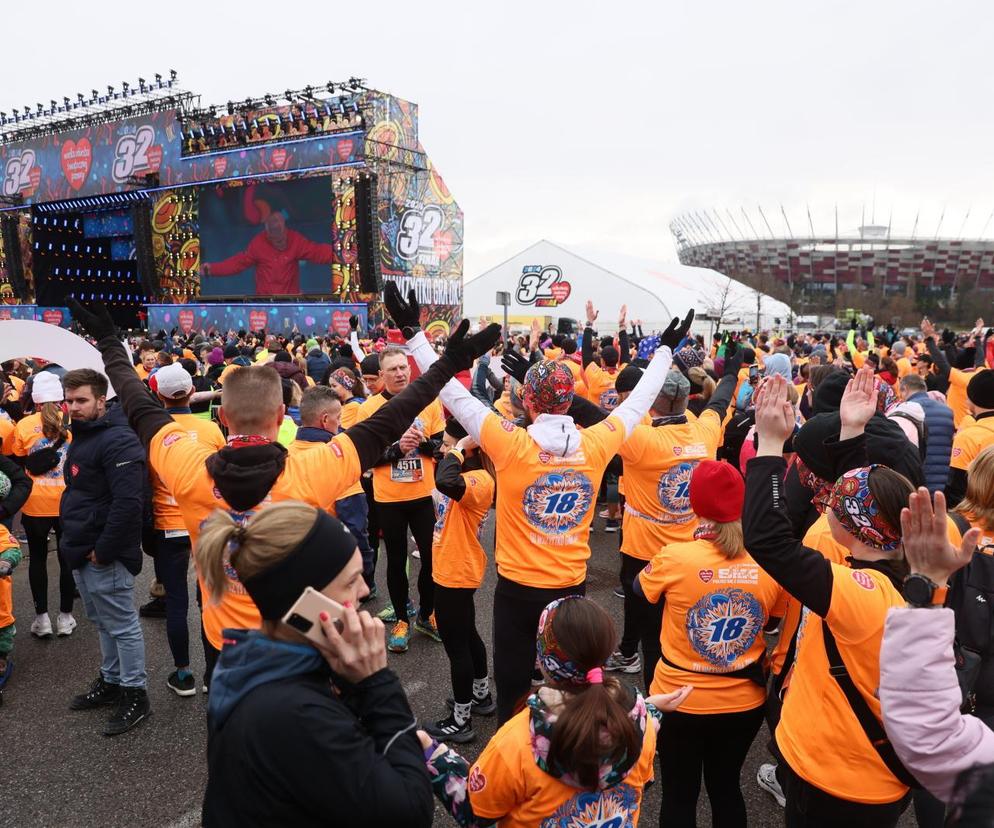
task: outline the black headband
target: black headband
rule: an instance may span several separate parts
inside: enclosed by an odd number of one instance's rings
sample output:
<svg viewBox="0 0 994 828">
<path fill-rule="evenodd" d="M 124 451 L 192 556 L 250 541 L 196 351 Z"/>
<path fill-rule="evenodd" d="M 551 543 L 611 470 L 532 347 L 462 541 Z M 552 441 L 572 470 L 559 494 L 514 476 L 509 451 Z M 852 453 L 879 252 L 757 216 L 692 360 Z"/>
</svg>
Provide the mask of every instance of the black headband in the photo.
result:
<svg viewBox="0 0 994 828">
<path fill-rule="evenodd" d="M 263 619 L 277 620 L 282 618 L 308 586 L 321 591 L 344 569 L 356 550 L 356 541 L 343 524 L 322 510 L 318 510 L 317 517 L 304 539 L 279 563 L 242 582 L 246 590 L 257 606 Z"/>
</svg>

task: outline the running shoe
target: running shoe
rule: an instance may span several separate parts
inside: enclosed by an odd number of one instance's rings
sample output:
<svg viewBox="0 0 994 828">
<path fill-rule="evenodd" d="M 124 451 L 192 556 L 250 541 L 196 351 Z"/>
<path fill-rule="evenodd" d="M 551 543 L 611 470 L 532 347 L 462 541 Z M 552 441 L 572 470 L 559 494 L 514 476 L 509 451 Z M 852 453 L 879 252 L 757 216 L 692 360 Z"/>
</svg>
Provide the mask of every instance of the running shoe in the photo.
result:
<svg viewBox="0 0 994 828">
<path fill-rule="evenodd" d="M 605 508 L 605 509 L 602 510 L 598 512 L 598 517 L 603 518 L 608 518 L 609 516 L 609 510 Z"/>
<path fill-rule="evenodd" d="M 408 651 L 410 638 L 410 626 L 408 622 L 398 621 L 394 626 L 389 637 L 388 650 L 395 653 L 402 653 Z"/>
<path fill-rule="evenodd" d="M 166 612 L 165 599 L 161 597 L 152 597 L 152 599 L 139 607 L 139 616 L 145 618 L 166 618 Z"/>
<path fill-rule="evenodd" d="M 621 586 L 616 586 L 613 591 L 613 595 L 618 598 L 625 599 L 625 594 Z"/>
<path fill-rule="evenodd" d="M 182 698 L 196 695 L 196 683 L 193 674 L 188 672 L 184 677 L 180 677 L 178 670 L 174 670 L 167 678 L 167 686 Z"/>
<path fill-rule="evenodd" d="M 53 635 L 53 630 L 49 614 L 45 613 L 37 615 L 31 626 L 30 631 L 33 636 L 40 638 L 51 638 Z"/>
<path fill-rule="evenodd" d="M 14 663 L 12 656 L 8 653 L 6 656 L 0 659 L 0 665 L 2 665 L 2 669 L 0 669 L 0 691 L 6 685 L 13 671 Z"/>
<path fill-rule="evenodd" d="M 56 621 L 56 632 L 58 636 L 63 637 L 70 636 L 77 626 L 77 623 L 72 614 L 59 612 Z"/>
<path fill-rule="evenodd" d="M 392 603 L 391 603 L 378 613 L 377 617 L 387 623 L 393 623 L 398 620 Z M 409 599 L 407 607 L 407 613 L 409 619 L 415 616 L 416 612 L 413 602 Z"/>
<path fill-rule="evenodd" d="M 470 742 L 476 737 L 472 728 L 471 719 L 467 719 L 464 723 L 460 724 L 455 720 L 454 714 L 451 714 L 446 718 L 424 726 L 424 730 L 431 736 L 440 741 L 457 743 L 461 744 Z"/>
<path fill-rule="evenodd" d="M 484 698 L 480 699 L 474 697 L 472 700 L 472 707 L 471 709 L 472 715 L 490 716 L 496 711 L 496 703 L 492 695 L 489 691 Z M 454 700 L 451 696 L 446 699 L 446 703 L 450 710 L 454 708 Z"/>
<path fill-rule="evenodd" d="M 419 615 L 414 624 L 414 629 L 435 641 L 441 643 L 441 638 L 438 632 L 435 622 L 435 616 L 433 612 L 428 619 L 422 619 Z"/>
<path fill-rule="evenodd" d="M 620 527 L 618 519 L 608 518 L 605 525 L 604 531 L 607 533 L 617 533 Z"/>
<path fill-rule="evenodd" d="M 781 808 L 784 808 L 786 803 L 786 797 L 776 777 L 776 765 L 771 763 L 760 764 L 757 773 L 757 784 L 764 790 L 771 794 Z"/>
<path fill-rule="evenodd" d="M 640 656 L 638 651 L 631 656 L 625 656 L 619 651 L 617 651 L 609 657 L 604 666 L 605 670 L 632 674 L 639 673 L 642 669 L 642 665 Z"/>
</svg>

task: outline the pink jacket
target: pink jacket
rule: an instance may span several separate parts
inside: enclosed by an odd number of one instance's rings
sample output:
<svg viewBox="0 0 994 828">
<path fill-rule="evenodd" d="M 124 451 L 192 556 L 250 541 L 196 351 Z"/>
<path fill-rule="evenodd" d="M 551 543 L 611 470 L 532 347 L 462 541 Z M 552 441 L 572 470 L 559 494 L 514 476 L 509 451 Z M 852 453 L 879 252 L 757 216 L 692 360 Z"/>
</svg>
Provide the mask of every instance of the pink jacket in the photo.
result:
<svg viewBox="0 0 994 828">
<path fill-rule="evenodd" d="M 994 763 L 994 733 L 976 717 L 960 714 L 961 693 L 955 672 L 953 651 L 954 615 L 950 609 L 891 608 L 888 613 L 881 650 L 879 694 L 885 729 L 900 759 L 925 788 L 945 803 L 950 800 L 958 773 L 973 766 Z"/>
</svg>

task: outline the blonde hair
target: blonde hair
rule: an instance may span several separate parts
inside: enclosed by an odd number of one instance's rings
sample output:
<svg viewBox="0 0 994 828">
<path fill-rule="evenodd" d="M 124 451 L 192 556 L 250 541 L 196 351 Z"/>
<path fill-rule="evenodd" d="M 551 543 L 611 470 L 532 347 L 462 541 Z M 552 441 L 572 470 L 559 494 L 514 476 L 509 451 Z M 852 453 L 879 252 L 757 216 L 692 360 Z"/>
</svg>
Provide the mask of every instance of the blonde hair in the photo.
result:
<svg viewBox="0 0 994 828">
<path fill-rule="evenodd" d="M 227 566 L 233 568 L 239 580 L 244 581 L 280 563 L 304 538 L 313 526 L 318 511 L 313 507 L 298 501 L 283 501 L 267 507 L 247 521 L 238 523 L 227 511 L 216 509 L 204 523 L 195 552 L 198 570 L 205 583 L 209 597 L 215 602 L 220 601 L 228 586 Z"/>
<path fill-rule="evenodd" d="M 962 501 L 953 510 L 969 518 L 972 523 L 989 532 L 994 530 L 994 444 L 981 451 L 969 465 L 966 492 Z"/>
<path fill-rule="evenodd" d="M 283 395 L 280 375 L 269 365 L 243 367 L 230 373 L 225 380 L 222 391 L 222 406 L 232 432 L 251 433 L 275 422 L 279 410 L 283 403 Z"/>
<path fill-rule="evenodd" d="M 743 530 L 741 520 L 720 523 L 716 522 L 710 523 L 716 535 L 710 540 L 727 559 L 731 560 L 739 557 L 745 553 Z"/>
<path fill-rule="evenodd" d="M 50 401 L 42 404 L 40 408 L 40 413 L 43 435 L 49 440 L 54 442 L 67 435 L 65 424 L 65 416 L 62 407 L 60 403 Z"/>
</svg>

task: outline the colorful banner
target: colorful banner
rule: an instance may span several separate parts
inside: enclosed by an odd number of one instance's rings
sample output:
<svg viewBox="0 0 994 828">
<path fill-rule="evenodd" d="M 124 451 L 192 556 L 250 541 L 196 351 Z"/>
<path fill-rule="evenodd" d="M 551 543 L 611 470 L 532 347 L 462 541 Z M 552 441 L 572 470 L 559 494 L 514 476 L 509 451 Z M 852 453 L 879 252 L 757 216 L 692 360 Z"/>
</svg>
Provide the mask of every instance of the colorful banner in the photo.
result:
<svg viewBox="0 0 994 828">
<path fill-rule="evenodd" d="M 350 331 L 349 318 L 353 315 L 360 317 L 360 330 L 366 330 L 368 321 L 367 307 L 362 304 L 344 304 L 313 303 L 309 304 L 224 304 L 147 305 L 149 331 L 164 330 L 168 332 L 175 328 L 182 333 L 215 331 L 221 334 L 237 330 L 256 331 L 263 330 L 283 334 L 300 333 L 306 336 L 332 333 L 347 338 Z"/>
<path fill-rule="evenodd" d="M 0 305 L 0 321 L 7 320 L 32 320 L 57 325 L 64 328 L 68 328 L 72 320 L 71 312 L 68 307 L 44 307 L 33 305 Z"/>
</svg>

